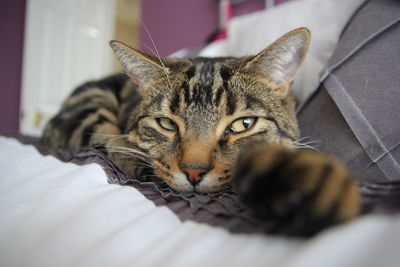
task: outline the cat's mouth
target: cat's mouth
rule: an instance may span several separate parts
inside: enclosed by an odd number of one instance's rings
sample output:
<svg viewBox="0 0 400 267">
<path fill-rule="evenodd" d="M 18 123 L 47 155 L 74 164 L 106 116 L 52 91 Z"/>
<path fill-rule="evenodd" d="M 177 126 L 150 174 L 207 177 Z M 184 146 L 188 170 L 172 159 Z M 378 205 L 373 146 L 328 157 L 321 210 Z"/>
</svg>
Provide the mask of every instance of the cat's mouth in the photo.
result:
<svg viewBox="0 0 400 267">
<path fill-rule="evenodd" d="M 230 180 L 222 183 L 219 181 L 217 176 L 211 173 L 205 175 L 199 183 L 194 183 L 190 181 L 187 177 L 187 175 L 181 172 L 178 172 L 172 175 L 173 179 L 166 182 L 170 187 L 180 192 L 185 192 L 208 193 L 212 193 L 220 191 L 226 189 L 230 187 Z"/>
<path fill-rule="evenodd" d="M 216 192 L 230 188 L 231 181 L 231 177 L 230 172 L 225 171 L 225 172 L 221 174 L 216 170 L 211 170 L 205 174 L 199 179 L 195 181 L 188 174 L 178 169 L 173 170 L 169 171 L 162 166 L 162 165 L 155 160 L 152 164 L 154 173 L 153 178 L 158 179 L 173 189 L 180 192 L 194 193 L 205 193 Z"/>
</svg>

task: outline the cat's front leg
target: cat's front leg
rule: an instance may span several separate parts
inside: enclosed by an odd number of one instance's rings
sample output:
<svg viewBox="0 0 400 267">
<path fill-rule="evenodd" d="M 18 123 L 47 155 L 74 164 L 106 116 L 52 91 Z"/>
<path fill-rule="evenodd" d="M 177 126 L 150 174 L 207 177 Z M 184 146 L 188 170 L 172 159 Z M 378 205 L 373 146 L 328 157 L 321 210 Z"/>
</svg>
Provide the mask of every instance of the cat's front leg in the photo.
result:
<svg viewBox="0 0 400 267">
<path fill-rule="evenodd" d="M 244 202 L 259 219 L 274 222 L 267 231 L 295 235 L 311 235 L 330 225 L 350 220 L 354 218 L 359 214 L 360 204 L 359 190 L 352 175 L 346 166 L 331 156 L 308 150 L 291 149 L 278 145 L 266 145 L 245 153 L 239 159 L 234 176 L 234 183 Z"/>
</svg>

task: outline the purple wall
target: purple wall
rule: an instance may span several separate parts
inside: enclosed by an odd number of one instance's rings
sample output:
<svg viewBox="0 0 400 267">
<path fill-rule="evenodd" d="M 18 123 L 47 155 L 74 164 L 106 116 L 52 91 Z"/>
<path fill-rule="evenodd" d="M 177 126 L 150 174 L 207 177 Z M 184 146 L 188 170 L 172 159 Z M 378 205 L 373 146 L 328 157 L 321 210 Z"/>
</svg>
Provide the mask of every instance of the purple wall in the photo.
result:
<svg viewBox="0 0 400 267">
<path fill-rule="evenodd" d="M 170 0 L 166 1 L 154 0 L 142 0 L 142 19 L 143 23 L 147 28 L 150 33 L 161 56 L 166 56 L 175 51 L 182 48 L 195 47 L 203 44 L 209 34 L 218 26 L 218 2 L 215 0 Z M 144 45 L 146 45 L 154 49 L 148 34 L 143 27 L 141 27 L 140 36 L 141 43 L 139 48 L 150 53 L 152 52 Z"/>
<path fill-rule="evenodd" d="M 234 8 L 233 12 L 233 16 L 237 16 L 245 14 L 248 14 L 255 11 L 261 10 L 265 8 L 265 0 L 248 0 L 241 3 L 235 5 Z"/>
<path fill-rule="evenodd" d="M 0 43 L 0 78 L 0 134 L 14 132 L 18 132 L 21 79 L 22 65 L 22 58 L 24 27 L 25 15 L 25 0 L 15 0 L 11 1 L 0 1 L 0 35 L 2 39 Z"/>
<path fill-rule="evenodd" d="M 170 0 L 166 1 L 156 0 L 142 0 L 142 19 L 143 23 L 148 29 L 161 56 L 166 56 L 182 48 L 190 48 L 202 46 L 213 31 L 215 31 L 218 25 L 218 0 Z M 265 0 L 248 0 L 234 7 L 234 15 L 239 15 L 248 13 L 265 8 Z M 146 45 L 154 50 L 153 45 L 146 31 L 142 25 L 140 33 L 140 50 L 152 53 Z M 280 4 L 291 0 L 275 0 L 276 4 Z"/>
</svg>

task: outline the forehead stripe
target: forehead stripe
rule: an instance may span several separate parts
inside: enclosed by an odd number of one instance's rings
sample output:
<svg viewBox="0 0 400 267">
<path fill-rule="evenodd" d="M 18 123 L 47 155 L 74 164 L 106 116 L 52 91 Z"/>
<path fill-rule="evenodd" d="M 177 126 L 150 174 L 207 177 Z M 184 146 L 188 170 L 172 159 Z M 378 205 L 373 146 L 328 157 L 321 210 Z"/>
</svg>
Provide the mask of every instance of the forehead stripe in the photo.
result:
<svg viewBox="0 0 400 267">
<path fill-rule="evenodd" d="M 195 73 L 195 67 L 193 66 L 189 68 L 185 73 L 187 77 L 188 81 L 189 80 L 194 77 Z"/>
<path fill-rule="evenodd" d="M 234 95 L 230 92 L 227 90 L 224 91 L 226 92 L 227 104 L 226 111 L 227 115 L 231 115 L 235 112 L 236 108 L 236 99 Z"/>
<path fill-rule="evenodd" d="M 234 112 L 236 108 L 236 99 L 232 92 L 229 89 L 228 82 L 232 75 L 232 73 L 229 68 L 225 66 L 221 66 L 220 71 L 220 75 L 222 79 L 223 83 L 223 87 L 225 91 L 226 99 L 226 111 L 227 115 L 232 115 Z"/>
<path fill-rule="evenodd" d="M 179 111 L 180 105 L 180 93 L 177 91 L 175 91 L 173 96 L 171 100 L 171 102 L 169 108 L 172 113 L 177 113 L 178 109 Z"/>
<path fill-rule="evenodd" d="M 228 86 L 228 82 L 232 75 L 232 73 L 229 68 L 225 66 L 221 66 L 220 71 L 220 75 L 222 79 L 224 88 L 227 88 Z"/>
<path fill-rule="evenodd" d="M 223 87 L 219 87 L 216 94 L 215 99 L 215 105 L 218 105 L 216 106 L 220 105 L 221 98 L 223 91 L 224 93 L 224 89 Z"/>
<path fill-rule="evenodd" d="M 184 101 L 186 104 L 190 104 L 190 96 L 189 85 L 187 81 L 184 81 L 182 85 L 182 89 L 184 93 Z"/>
</svg>

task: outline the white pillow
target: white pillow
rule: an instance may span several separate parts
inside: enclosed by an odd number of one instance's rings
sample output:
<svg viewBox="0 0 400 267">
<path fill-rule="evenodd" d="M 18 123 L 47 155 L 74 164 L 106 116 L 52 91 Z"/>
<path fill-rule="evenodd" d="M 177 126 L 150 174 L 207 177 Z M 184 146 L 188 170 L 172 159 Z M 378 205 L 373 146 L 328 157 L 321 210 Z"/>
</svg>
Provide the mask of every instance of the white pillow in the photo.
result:
<svg viewBox="0 0 400 267">
<path fill-rule="evenodd" d="M 240 16 L 232 19 L 228 28 L 228 39 L 220 42 L 211 44 L 204 49 L 200 54 L 202 56 L 233 56 L 238 57 L 258 53 L 286 32 L 299 27 L 306 27 L 310 29 L 312 34 L 312 39 L 308 55 L 296 78 L 293 88 L 294 92 L 300 101 L 305 100 L 310 93 L 318 86 L 319 74 L 326 65 L 334 50 L 340 34 L 347 21 L 354 12 L 365 0 L 299 0 L 286 3 L 273 8 L 243 16 Z"/>
</svg>

